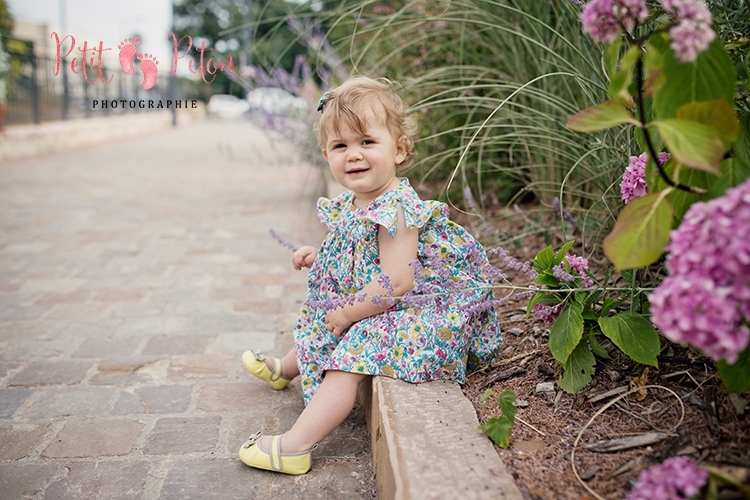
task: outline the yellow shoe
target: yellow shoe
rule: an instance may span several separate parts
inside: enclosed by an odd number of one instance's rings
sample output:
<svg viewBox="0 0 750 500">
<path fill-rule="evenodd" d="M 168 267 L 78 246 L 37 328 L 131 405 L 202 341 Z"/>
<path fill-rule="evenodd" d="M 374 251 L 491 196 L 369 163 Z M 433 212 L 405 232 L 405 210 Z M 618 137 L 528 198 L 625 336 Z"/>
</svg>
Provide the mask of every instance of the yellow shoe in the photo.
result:
<svg viewBox="0 0 750 500">
<path fill-rule="evenodd" d="M 275 390 L 284 390 L 292 380 L 281 375 L 281 359 L 274 357 L 274 368 L 273 373 L 268 367 L 264 361 L 265 357 L 257 354 L 250 350 L 243 353 L 242 357 L 242 361 L 245 367 L 251 374 L 267 383 Z"/>
<path fill-rule="evenodd" d="M 271 451 L 266 450 L 260 445 L 261 431 L 258 431 L 247 440 L 242 446 L 239 451 L 239 458 L 247 465 L 251 467 L 294 475 L 299 475 L 307 473 L 311 467 L 311 452 L 318 446 L 316 445 L 308 451 L 293 453 L 281 453 L 281 439 L 282 435 L 275 436 L 271 436 Z"/>
</svg>

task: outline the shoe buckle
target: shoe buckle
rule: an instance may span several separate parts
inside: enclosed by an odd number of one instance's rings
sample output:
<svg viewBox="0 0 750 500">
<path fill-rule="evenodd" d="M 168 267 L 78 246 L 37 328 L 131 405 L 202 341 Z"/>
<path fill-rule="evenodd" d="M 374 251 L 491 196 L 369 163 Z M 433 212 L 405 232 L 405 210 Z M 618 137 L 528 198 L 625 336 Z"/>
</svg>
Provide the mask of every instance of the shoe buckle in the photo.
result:
<svg viewBox="0 0 750 500">
<path fill-rule="evenodd" d="M 248 448 L 257 442 L 260 438 L 262 434 L 262 431 L 257 431 L 256 433 L 252 435 L 243 443 L 242 447 L 244 448 Z"/>
</svg>

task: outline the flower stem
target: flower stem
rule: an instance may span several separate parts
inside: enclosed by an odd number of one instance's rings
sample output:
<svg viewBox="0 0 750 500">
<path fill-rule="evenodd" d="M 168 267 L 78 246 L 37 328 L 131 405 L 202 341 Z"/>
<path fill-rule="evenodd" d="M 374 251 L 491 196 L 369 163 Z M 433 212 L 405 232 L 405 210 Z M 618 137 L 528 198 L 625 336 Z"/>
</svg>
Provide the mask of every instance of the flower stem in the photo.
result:
<svg viewBox="0 0 750 500">
<path fill-rule="evenodd" d="M 641 54 L 638 58 L 636 65 L 636 75 L 637 97 L 639 116 L 648 150 L 649 159 L 654 162 L 660 175 L 669 186 L 688 192 L 698 194 L 705 194 L 706 190 L 694 186 L 690 186 L 675 182 L 670 178 L 659 161 L 658 156 L 647 128 L 643 90 L 643 55 Z"/>
</svg>

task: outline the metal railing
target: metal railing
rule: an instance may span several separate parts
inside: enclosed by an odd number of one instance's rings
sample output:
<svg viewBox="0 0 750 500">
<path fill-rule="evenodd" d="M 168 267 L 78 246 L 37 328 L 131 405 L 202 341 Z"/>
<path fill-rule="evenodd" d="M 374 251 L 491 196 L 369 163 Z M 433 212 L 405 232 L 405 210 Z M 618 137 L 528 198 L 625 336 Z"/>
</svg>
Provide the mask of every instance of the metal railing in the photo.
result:
<svg viewBox="0 0 750 500">
<path fill-rule="evenodd" d="M 142 88 L 143 76 L 137 67 L 131 75 L 126 74 L 120 69 L 103 68 L 102 73 L 107 84 L 98 79 L 98 74 L 89 70 L 89 84 L 80 71 L 80 59 L 77 74 L 71 71 L 70 64 L 71 58 L 61 61 L 58 74 L 54 74 L 54 58 L 35 56 L 32 43 L 24 40 L 5 38 L 5 48 L 10 55 L 11 67 L 6 80 L 7 90 L 7 111 L 6 124 L 37 123 L 44 121 L 119 114 L 148 111 L 149 107 L 141 108 L 128 105 L 129 101 L 158 100 L 167 95 L 168 83 L 161 92 L 158 83 L 151 89 L 147 91 Z M 109 102 L 106 107 L 101 106 L 103 101 Z M 115 108 L 111 105 L 113 101 L 118 101 Z M 123 107 L 121 100 L 128 101 Z"/>
</svg>

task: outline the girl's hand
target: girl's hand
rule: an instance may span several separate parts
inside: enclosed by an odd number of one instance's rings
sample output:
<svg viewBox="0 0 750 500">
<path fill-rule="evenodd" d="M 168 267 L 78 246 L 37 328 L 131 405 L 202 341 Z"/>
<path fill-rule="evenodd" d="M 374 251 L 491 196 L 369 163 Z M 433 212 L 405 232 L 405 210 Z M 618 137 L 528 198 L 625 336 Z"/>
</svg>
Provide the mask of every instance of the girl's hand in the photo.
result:
<svg viewBox="0 0 750 500">
<path fill-rule="evenodd" d="M 351 326 L 354 323 L 348 319 L 344 313 L 343 308 L 338 308 L 328 312 L 326 315 L 326 329 L 330 332 L 337 338 L 341 336 L 345 330 Z"/>
<path fill-rule="evenodd" d="M 304 267 L 305 268 L 310 268 L 315 259 L 317 254 L 317 250 L 310 246 L 302 246 L 293 253 L 292 260 L 292 264 L 295 270 L 300 270 Z"/>
</svg>

